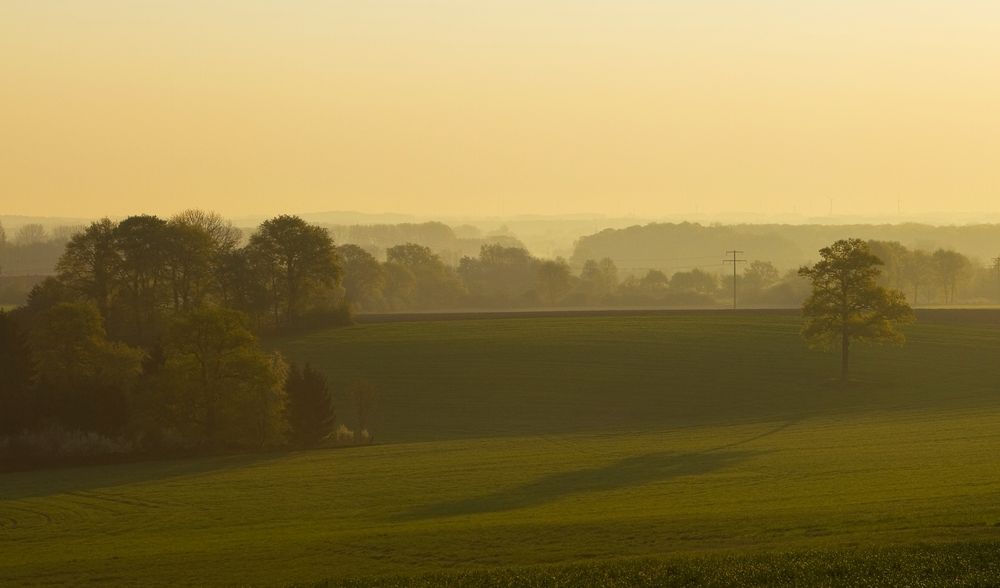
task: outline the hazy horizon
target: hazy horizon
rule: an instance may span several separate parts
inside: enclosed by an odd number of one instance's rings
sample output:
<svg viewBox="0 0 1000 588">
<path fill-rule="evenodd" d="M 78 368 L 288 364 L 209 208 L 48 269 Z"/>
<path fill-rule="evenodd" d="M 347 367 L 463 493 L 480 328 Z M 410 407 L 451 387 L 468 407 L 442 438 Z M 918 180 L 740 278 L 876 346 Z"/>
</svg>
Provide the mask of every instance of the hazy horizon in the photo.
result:
<svg viewBox="0 0 1000 588">
<path fill-rule="evenodd" d="M 246 212 L 226 213 L 210 207 L 196 206 L 191 209 L 215 212 L 238 226 L 255 225 L 267 219 L 282 215 L 294 215 L 315 223 L 334 225 L 365 225 L 439 222 L 454 226 L 469 224 L 482 227 L 494 225 L 499 226 L 509 223 L 535 223 L 548 224 L 571 223 L 608 223 L 607 227 L 622 226 L 626 223 L 644 224 L 659 223 L 692 223 L 704 225 L 894 225 L 914 224 L 944 227 L 1000 224 L 1000 211 L 990 212 L 935 211 L 923 213 L 818 215 L 810 216 L 795 213 L 775 214 L 753 212 L 683 213 L 656 215 L 626 214 L 618 215 L 595 212 L 569 212 L 561 214 L 528 213 L 492 214 L 461 214 L 407 213 L 389 210 L 374 212 L 355 210 L 299 210 L 283 208 L 277 205 L 270 212 L 250 213 Z M 187 209 L 165 207 L 155 210 L 141 206 L 118 214 L 70 215 L 61 214 L 51 215 L 12 213 L 0 207 L 0 222 L 8 229 L 15 229 L 25 224 L 38 223 L 48 228 L 88 223 L 103 218 L 118 220 L 131 216 L 149 214 L 168 218 Z"/>
<path fill-rule="evenodd" d="M 267 215 L 277 212 L 345 210 L 437 217 L 596 214 L 643 218 L 726 215 L 741 211 L 764 216 L 913 218 L 943 212 L 960 217 L 995 214 L 1000 174 L 994 162 L 1000 131 L 1000 5 L 980 1 L 850 2 L 769 0 L 749 6 L 730 0 L 699 3 L 624 1 L 474 3 L 390 0 L 335 5 L 258 0 L 239 3 L 106 0 L 88 3 L 6 2 L 0 9 L 0 73 L 6 81 L 0 124 L 5 140 L 0 148 L 0 213 L 84 217 L 145 212 L 167 214 L 190 207 L 213 209 L 231 217 Z"/>
</svg>

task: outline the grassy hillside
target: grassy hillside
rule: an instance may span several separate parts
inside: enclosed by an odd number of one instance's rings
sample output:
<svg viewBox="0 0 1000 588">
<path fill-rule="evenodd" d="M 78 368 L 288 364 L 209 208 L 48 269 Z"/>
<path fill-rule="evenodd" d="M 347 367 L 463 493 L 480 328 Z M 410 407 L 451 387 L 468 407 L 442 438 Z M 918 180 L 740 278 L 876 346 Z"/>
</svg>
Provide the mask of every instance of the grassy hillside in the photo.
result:
<svg viewBox="0 0 1000 588">
<path fill-rule="evenodd" d="M 966 408 L 1000 403 L 996 382 L 1000 381 L 1000 331 L 994 312 L 923 312 L 923 321 L 906 329 L 910 340 L 906 347 L 858 347 L 853 355 L 854 384 L 846 389 L 838 385 L 839 356 L 806 349 L 798 334 L 801 322 L 796 315 L 715 313 L 638 316 L 524 318 L 372 324 L 340 329 L 282 341 L 278 347 L 293 361 L 309 361 L 337 382 L 359 377 L 371 380 L 380 389 L 382 420 L 378 434 L 381 441 L 417 441 L 500 435 L 626 431 L 773 420 L 792 421 L 812 416 L 903 409 Z M 340 398 L 344 420 L 352 421 L 349 399 Z"/>
<path fill-rule="evenodd" d="M 363 448 L 0 474 L 0 578 L 9 583 L 275 584 L 366 576 L 415 576 L 422 585 L 552 585 L 555 571 L 568 578 L 659 578 L 680 585 L 683 578 L 724 581 L 755 569 L 764 584 L 831 579 L 847 585 L 885 569 L 899 579 L 936 577 L 938 582 L 989 578 L 1000 538 L 1000 482 L 995 457 L 1000 450 L 1000 396 L 997 389 L 1000 334 L 993 326 L 947 322 L 912 327 L 906 349 L 868 349 L 858 354 L 857 383 L 844 389 L 824 377 L 836 373 L 836 358 L 801 350 L 792 317 L 583 318 L 436 322 L 361 326 L 280 342 L 291 358 L 310 359 L 334 375 L 363 375 L 380 385 L 384 418 L 380 440 L 397 442 Z M 516 570 L 483 574 L 498 567 Z"/>
</svg>

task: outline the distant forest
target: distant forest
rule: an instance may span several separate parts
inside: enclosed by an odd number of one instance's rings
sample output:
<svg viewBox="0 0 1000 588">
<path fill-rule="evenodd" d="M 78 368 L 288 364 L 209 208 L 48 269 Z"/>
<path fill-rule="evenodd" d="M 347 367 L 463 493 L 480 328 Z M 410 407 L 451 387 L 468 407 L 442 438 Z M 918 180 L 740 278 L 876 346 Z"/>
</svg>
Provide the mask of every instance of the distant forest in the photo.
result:
<svg viewBox="0 0 1000 588">
<path fill-rule="evenodd" d="M 332 237 L 343 272 L 341 283 L 343 297 L 353 312 L 582 306 L 716 306 L 732 303 L 732 265 L 723 262 L 727 250 L 740 250 L 737 285 L 739 303 L 749 306 L 798 306 L 807 291 L 794 270 L 814 260 L 817 249 L 838 238 L 853 237 L 873 241 L 873 248 L 885 262 L 884 282 L 904 291 L 912 304 L 994 304 L 1000 301 L 1000 276 L 994 259 L 1000 254 L 1000 225 L 936 226 L 917 224 L 883 225 L 704 225 L 693 223 L 657 223 L 605 230 L 578 238 L 569 258 L 542 258 L 535 255 L 510 230 L 487 231 L 472 225 L 450 226 L 439 222 L 355 225 L 319 224 Z M 32 288 L 56 272 L 57 264 L 71 238 L 86 227 L 73 225 L 50 227 L 29 223 L 7 232 L 0 226 L 0 305 L 24 304 Z M 233 228 L 232 240 L 246 243 L 253 229 Z"/>
</svg>

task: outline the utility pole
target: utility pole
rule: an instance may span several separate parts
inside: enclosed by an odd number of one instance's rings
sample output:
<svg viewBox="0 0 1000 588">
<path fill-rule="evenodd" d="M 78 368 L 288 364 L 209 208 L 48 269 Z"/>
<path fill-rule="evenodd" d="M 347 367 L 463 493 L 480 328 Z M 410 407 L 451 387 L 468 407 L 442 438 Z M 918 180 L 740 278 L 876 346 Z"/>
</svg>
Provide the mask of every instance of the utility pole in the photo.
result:
<svg viewBox="0 0 1000 588">
<path fill-rule="evenodd" d="M 747 259 L 738 259 L 738 255 L 744 253 L 744 251 L 736 250 L 725 251 L 727 256 L 731 255 L 732 259 L 724 259 L 723 263 L 733 263 L 733 310 L 737 310 L 737 269 L 739 263 L 745 263 Z"/>
</svg>

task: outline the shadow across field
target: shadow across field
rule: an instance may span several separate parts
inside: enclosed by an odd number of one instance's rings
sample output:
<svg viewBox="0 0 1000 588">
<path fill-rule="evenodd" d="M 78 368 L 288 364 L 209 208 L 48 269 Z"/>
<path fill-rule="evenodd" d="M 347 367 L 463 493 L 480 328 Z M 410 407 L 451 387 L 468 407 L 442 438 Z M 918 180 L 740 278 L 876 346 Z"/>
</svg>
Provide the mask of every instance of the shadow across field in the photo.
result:
<svg viewBox="0 0 1000 588">
<path fill-rule="evenodd" d="M 415 520 L 506 511 L 541 505 L 571 495 L 607 491 L 674 479 L 679 477 L 705 474 L 724 469 L 760 453 L 759 451 L 725 451 L 719 449 L 693 453 L 658 452 L 627 458 L 602 467 L 555 473 L 518 487 L 502 490 L 483 496 L 428 505 L 398 515 L 397 520 Z"/>
</svg>

